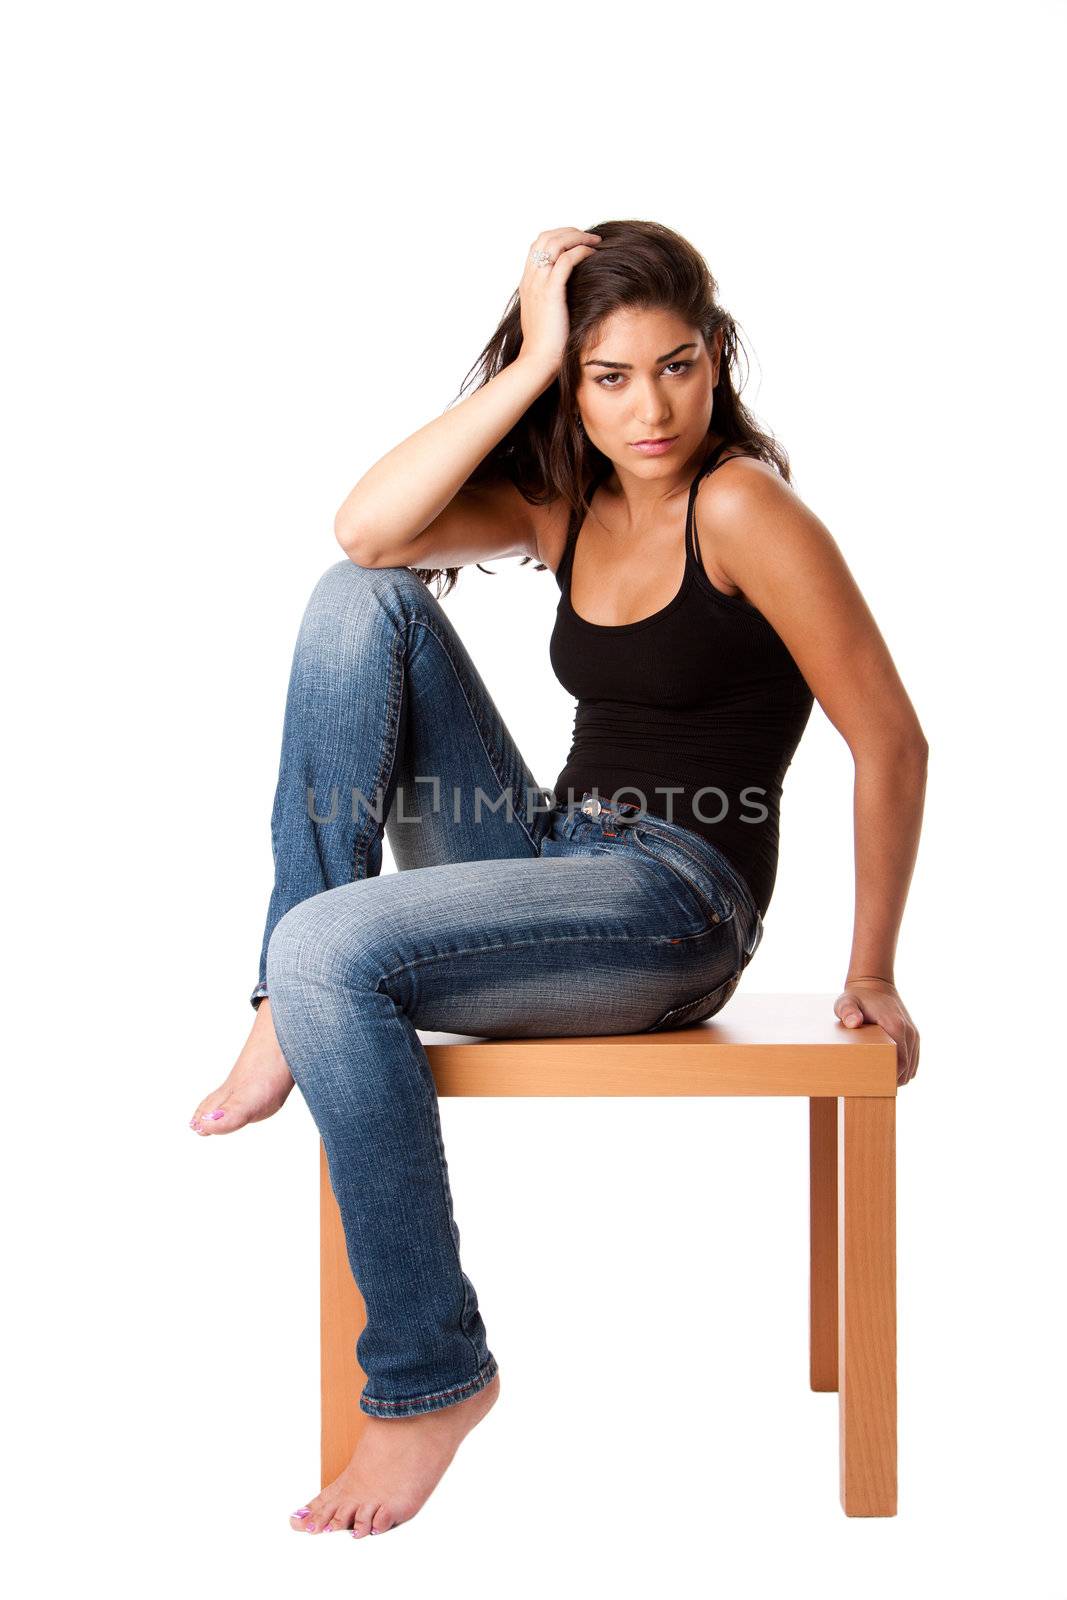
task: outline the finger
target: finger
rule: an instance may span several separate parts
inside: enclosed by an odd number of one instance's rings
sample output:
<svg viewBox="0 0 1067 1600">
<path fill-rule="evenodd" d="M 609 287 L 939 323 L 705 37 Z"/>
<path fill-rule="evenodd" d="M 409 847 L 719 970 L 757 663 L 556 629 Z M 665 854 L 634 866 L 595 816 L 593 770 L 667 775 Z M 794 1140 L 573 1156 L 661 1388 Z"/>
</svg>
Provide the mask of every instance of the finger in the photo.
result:
<svg viewBox="0 0 1067 1600">
<path fill-rule="evenodd" d="M 553 256 L 550 250 L 551 261 L 538 263 L 532 259 L 528 259 L 524 275 L 524 282 L 527 278 L 534 284 L 547 281 L 549 276 L 556 273 L 565 280 L 574 266 L 589 254 L 595 253 L 596 246 L 579 244 L 563 248 Z"/>
<path fill-rule="evenodd" d="M 578 261 L 595 252 L 595 246 L 576 245 L 564 250 L 557 259 L 552 268 L 553 273 L 558 272 L 562 278 L 566 278 L 578 263 Z"/>
<path fill-rule="evenodd" d="M 858 1003 L 850 999 L 845 999 L 838 1002 L 835 1011 L 839 1019 L 847 1026 L 857 1026 L 862 1025 L 864 1018 Z"/>
<path fill-rule="evenodd" d="M 539 236 L 530 247 L 527 257 L 527 268 L 536 267 L 535 258 L 540 251 L 546 253 L 550 258 L 550 264 L 554 267 L 562 254 L 568 249 L 589 241 L 587 248 L 593 248 L 601 241 L 601 236 L 574 229 L 549 231 Z"/>
<path fill-rule="evenodd" d="M 912 1042 L 912 1038 L 908 1037 L 904 1044 L 904 1075 L 901 1079 L 901 1083 L 910 1083 L 915 1075 L 915 1046 Z"/>
</svg>

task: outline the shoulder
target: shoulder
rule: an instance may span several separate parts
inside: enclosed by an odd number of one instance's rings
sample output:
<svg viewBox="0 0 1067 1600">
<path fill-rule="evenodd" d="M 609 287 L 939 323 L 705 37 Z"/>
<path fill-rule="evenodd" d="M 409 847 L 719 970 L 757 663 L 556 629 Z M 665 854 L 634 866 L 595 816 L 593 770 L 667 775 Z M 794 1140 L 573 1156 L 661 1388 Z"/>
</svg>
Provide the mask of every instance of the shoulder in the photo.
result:
<svg viewBox="0 0 1067 1600">
<path fill-rule="evenodd" d="M 699 480 L 696 499 L 697 510 L 705 506 L 710 510 L 719 505 L 744 505 L 758 498 L 774 495 L 776 488 L 792 494 L 790 487 L 774 468 L 759 458 L 743 453 L 743 447 L 733 446 L 714 470 Z"/>
<path fill-rule="evenodd" d="M 744 542 L 749 551 L 772 537 L 775 526 L 786 509 L 800 505 L 796 495 L 774 467 L 756 457 L 743 454 L 734 446 L 712 473 L 700 479 L 694 503 L 695 536 L 710 580 L 729 594 L 746 598 L 731 568 L 739 572 L 738 545 Z"/>
</svg>

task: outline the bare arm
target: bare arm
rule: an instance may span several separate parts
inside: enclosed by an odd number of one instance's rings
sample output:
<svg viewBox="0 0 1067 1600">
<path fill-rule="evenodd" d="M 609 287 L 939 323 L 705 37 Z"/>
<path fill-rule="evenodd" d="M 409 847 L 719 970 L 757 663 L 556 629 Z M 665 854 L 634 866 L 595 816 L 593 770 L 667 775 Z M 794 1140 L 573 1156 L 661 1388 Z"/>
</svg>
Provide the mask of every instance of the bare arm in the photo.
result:
<svg viewBox="0 0 1067 1600">
<path fill-rule="evenodd" d="M 359 480 L 336 515 L 334 529 L 339 543 L 360 565 L 377 566 L 421 564 L 412 553 L 416 539 L 454 499 L 474 469 L 506 435 L 534 401 L 556 378 L 546 364 L 520 356 L 489 382 L 390 450 Z M 478 546 L 475 560 L 488 553 Z M 453 565 L 436 558 L 435 565 Z"/>
<path fill-rule="evenodd" d="M 509 432 L 559 372 L 569 332 L 566 286 L 573 267 L 593 252 L 600 236 L 570 227 L 542 231 L 527 257 L 519 288 L 520 349 L 517 358 L 469 396 L 395 447 L 360 478 L 335 517 L 335 535 L 351 559 L 360 565 L 446 567 L 465 563 L 444 557 L 458 547 L 473 561 L 510 552 L 513 543 L 521 553 L 537 554 L 536 524 L 520 509 L 527 504 L 515 489 L 487 495 L 463 489 L 472 473 Z"/>
<path fill-rule="evenodd" d="M 913 1075 L 919 1038 L 896 993 L 894 971 L 897 939 L 918 850 L 926 787 L 928 743 L 881 633 L 830 532 L 774 471 L 760 462 L 737 459 L 703 481 L 697 504 L 697 520 L 707 528 L 718 566 L 776 629 L 823 709 L 849 745 L 854 761 L 855 913 L 851 952 L 838 1015 L 846 1021 L 854 1008 L 846 997 L 860 997 L 867 1020 L 877 1020 L 898 1040 L 907 1077 Z M 868 995 L 883 991 L 887 1003 L 868 1005 Z"/>
</svg>

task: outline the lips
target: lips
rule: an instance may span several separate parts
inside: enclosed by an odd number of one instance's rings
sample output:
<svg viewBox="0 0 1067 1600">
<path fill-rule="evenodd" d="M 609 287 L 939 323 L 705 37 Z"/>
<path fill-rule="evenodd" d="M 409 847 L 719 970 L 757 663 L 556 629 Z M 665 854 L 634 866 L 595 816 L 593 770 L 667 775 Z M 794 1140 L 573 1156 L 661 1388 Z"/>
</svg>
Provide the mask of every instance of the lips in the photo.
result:
<svg viewBox="0 0 1067 1600">
<path fill-rule="evenodd" d="M 661 456 L 671 451 L 678 440 L 678 435 L 633 442 L 629 447 L 635 449 L 638 453 L 648 457 Z"/>
</svg>

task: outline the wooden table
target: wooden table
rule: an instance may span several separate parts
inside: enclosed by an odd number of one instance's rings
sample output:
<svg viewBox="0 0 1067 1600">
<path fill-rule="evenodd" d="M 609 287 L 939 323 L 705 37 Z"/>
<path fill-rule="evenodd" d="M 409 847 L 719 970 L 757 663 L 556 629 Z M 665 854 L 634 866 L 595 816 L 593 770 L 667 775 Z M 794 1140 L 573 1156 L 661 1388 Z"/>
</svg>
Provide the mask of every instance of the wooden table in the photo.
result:
<svg viewBox="0 0 1067 1600">
<path fill-rule="evenodd" d="M 809 1101 L 810 1193 L 810 1388 L 839 1394 L 841 1504 L 849 1516 L 893 1516 L 897 1509 L 896 1384 L 895 1151 L 896 1046 L 876 1024 L 849 1030 L 834 1018 L 832 995 L 737 994 L 717 1018 L 675 1032 L 508 1040 L 420 1032 L 440 1096 L 805 1096 Z M 322 1483 L 336 1479 L 352 1455 L 366 1416 L 356 1402 L 365 1381 L 356 1361 L 355 1343 L 366 1322 L 363 1304 L 350 1270 L 341 1222 L 320 1140 Z"/>
</svg>

